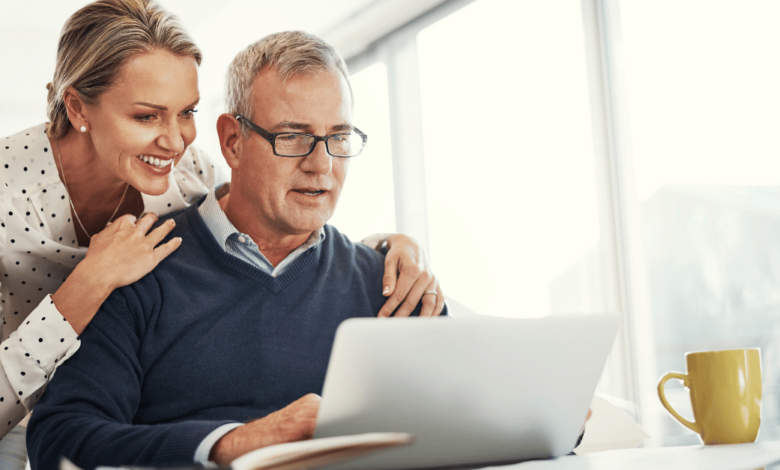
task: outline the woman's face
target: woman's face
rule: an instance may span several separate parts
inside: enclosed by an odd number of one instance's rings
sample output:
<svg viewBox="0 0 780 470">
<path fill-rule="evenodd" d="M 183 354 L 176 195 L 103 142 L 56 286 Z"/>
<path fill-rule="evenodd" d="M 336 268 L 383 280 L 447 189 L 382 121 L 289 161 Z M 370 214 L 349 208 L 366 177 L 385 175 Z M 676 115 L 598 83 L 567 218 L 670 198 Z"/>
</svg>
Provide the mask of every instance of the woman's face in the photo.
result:
<svg viewBox="0 0 780 470">
<path fill-rule="evenodd" d="M 196 137 L 196 131 L 193 114 L 199 99 L 197 64 L 195 58 L 176 55 L 160 50 L 134 56 L 124 64 L 111 87 L 101 95 L 96 106 L 84 106 L 84 115 L 88 123 L 89 135 L 102 162 L 117 176 L 145 194 L 158 195 L 165 193 L 170 185 L 173 167 L 179 162 L 184 151 Z"/>
</svg>

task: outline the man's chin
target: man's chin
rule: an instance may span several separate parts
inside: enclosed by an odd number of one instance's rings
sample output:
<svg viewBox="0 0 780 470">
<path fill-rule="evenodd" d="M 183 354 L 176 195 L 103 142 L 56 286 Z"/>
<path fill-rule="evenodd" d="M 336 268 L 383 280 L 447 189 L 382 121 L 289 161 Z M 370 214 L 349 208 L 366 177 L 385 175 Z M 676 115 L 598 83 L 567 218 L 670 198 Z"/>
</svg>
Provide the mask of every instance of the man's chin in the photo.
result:
<svg viewBox="0 0 780 470">
<path fill-rule="evenodd" d="M 326 214 L 319 212 L 314 214 L 310 214 L 304 217 L 296 217 L 289 225 L 295 233 L 301 234 L 310 233 L 317 231 L 325 225 L 332 215 L 331 211 Z"/>
</svg>

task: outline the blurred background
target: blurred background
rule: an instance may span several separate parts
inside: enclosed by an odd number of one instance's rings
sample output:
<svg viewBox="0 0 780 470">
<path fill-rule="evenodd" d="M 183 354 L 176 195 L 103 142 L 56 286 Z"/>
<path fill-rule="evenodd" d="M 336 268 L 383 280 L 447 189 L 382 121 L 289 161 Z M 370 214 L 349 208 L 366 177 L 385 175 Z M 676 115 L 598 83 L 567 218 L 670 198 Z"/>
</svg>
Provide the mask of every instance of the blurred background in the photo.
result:
<svg viewBox="0 0 780 470">
<path fill-rule="evenodd" d="M 642 423 L 653 436 L 689 433 L 661 410 L 654 384 L 664 371 L 684 371 L 686 351 L 747 347 L 762 347 L 765 417 L 778 415 L 780 375 L 780 148 L 780 69 L 777 65 L 780 40 L 780 3 L 773 0 L 396 0 L 162 0 L 162 4 L 181 17 L 205 56 L 200 71 L 199 135 L 194 144 L 222 163 L 214 128 L 221 111 L 225 69 L 235 54 L 252 42 L 272 32 L 299 28 L 320 35 L 340 49 L 350 68 L 356 100 L 354 123 L 370 137 L 365 153 L 351 163 L 350 176 L 332 224 L 356 240 L 375 232 L 403 231 L 417 238 L 427 249 L 454 315 L 492 315 L 522 318 L 559 314 L 621 313 L 624 322 L 598 389 L 640 405 Z M 0 136 L 13 134 L 45 120 L 45 86 L 52 78 L 58 33 L 67 17 L 88 2 L 77 0 L 0 2 Z M 686 390 L 669 382 L 669 399 L 690 418 Z"/>
</svg>

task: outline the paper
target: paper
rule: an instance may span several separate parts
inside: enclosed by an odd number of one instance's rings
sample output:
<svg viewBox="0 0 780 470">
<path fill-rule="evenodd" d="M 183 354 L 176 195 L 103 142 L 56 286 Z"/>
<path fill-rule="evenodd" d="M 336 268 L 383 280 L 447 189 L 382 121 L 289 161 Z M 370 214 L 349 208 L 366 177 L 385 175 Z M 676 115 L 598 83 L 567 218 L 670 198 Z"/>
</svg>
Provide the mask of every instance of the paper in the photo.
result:
<svg viewBox="0 0 780 470">
<path fill-rule="evenodd" d="M 608 450 L 636 448 L 643 439 L 650 437 L 628 414 L 597 394 L 593 399 L 591 404 L 592 416 L 586 425 L 585 434 L 581 443 L 574 451 L 578 455 Z"/>
<path fill-rule="evenodd" d="M 247 453 L 233 461 L 230 468 L 234 470 L 296 470 L 314 468 L 344 461 L 382 450 L 414 443 L 414 437 L 406 433 L 368 433 L 366 434 L 315 439 L 282 444 L 266 447 Z M 60 466 L 60 470 L 82 470 L 64 458 Z M 98 467 L 99 470 L 141 469 L 141 467 Z"/>
<path fill-rule="evenodd" d="M 532 461 L 508 466 L 501 466 L 501 470 L 634 470 L 685 470 L 696 469 L 719 470 L 749 470 L 758 469 L 780 460 L 780 442 L 771 442 L 707 446 L 703 445 L 676 447 L 629 449 L 599 452 L 584 455 L 566 456 L 551 460 Z"/>
<path fill-rule="evenodd" d="M 236 470 L 280 470 L 313 468 L 327 465 L 358 457 L 381 450 L 410 444 L 414 442 L 414 437 L 405 433 L 369 433 L 357 435 L 322 438 L 283 444 L 262 448 L 248 453 L 231 462 L 231 469 Z"/>
</svg>

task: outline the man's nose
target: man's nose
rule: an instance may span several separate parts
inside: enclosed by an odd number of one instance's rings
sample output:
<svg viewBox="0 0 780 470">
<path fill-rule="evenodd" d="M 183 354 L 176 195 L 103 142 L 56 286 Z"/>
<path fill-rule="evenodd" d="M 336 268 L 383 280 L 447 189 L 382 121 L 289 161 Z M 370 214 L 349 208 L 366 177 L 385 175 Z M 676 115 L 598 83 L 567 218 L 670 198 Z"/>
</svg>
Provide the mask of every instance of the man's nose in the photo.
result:
<svg viewBox="0 0 780 470">
<path fill-rule="evenodd" d="M 312 153 L 305 157 L 301 165 L 301 169 L 304 171 L 319 174 L 329 174 L 332 170 L 332 163 L 333 157 L 328 154 L 326 148 L 324 140 L 316 143 Z"/>
<path fill-rule="evenodd" d="M 184 150 L 184 141 L 178 124 L 173 123 L 168 125 L 164 126 L 158 139 L 158 145 L 165 150 L 178 154 Z"/>
</svg>

